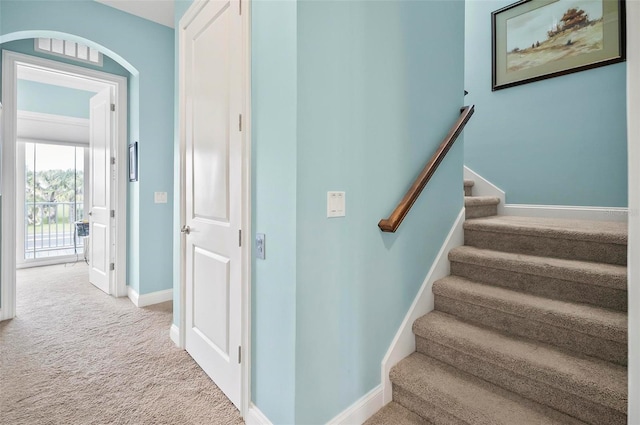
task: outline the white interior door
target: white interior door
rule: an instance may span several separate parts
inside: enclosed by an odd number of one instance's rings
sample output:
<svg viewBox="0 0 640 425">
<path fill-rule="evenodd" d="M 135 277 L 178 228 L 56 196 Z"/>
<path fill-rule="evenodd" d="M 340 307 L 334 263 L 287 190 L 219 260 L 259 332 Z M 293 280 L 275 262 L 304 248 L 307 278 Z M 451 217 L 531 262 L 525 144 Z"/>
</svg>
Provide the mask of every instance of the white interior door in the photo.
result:
<svg viewBox="0 0 640 425">
<path fill-rule="evenodd" d="M 241 109 L 241 24 L 237 0 L 209 1 L 183 31 L 184 104 L 185 170 L 185 239 L 186 321 L 185 348 L 195 360 L 236 406 L 240 408 L 241 394 L 241 373 L 239 353 L 241 342 L 241 249 L 239 245 L 241 214 L 242 143 L 240 135 L 239 116 Z"/>
<path fill-rule="evenodd" d="M 110 214 L 111 208 L 111 154 L 112 124 L 113 120 L 111 108 L 112 100 L 111 89 L 107 88 L 100 92 L 90 99 L 90 155 L 89 216 L 90 229 L 89 236 L 89 250 L 90 282 L 103 291 L 109 294 L 111 253 L 110 248 L 111 218 Z"/>
</svg>

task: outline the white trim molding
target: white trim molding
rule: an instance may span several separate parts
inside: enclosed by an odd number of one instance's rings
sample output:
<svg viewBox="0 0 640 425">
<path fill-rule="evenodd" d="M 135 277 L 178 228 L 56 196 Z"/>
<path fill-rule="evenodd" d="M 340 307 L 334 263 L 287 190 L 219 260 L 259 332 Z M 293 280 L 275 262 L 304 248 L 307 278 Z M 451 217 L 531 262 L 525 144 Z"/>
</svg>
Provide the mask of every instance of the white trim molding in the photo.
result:
<svg viewBox="0 0 640 425">
<path fill-rule="evenodd" d="M 1 156 L 1 182 L 0 193 L 2 193 L 2 209 L 0 213 L 1 229 L 0 233 L 2 237 L 0 241 L 0 320 L 6 320 L 14 317 L 16 308 L 15 254 L 16 250 L 16 208 L 14 208 L 16 197 L 15 179 L 17 110 L 17 94 L 15 89 L 17 78 L 17 63 L 5 49 L 2 53 L 2 100 L 3 106 L 0 127 L 2 131 L 0 135 Z"/>
<path fill-rule="evenodd" d="M 260 410 L 256 405 L 250 402 L 247 413 L 245 414 L 244 418 L 246 425 L 272 425 L 272 423 Z"/>
<path fill-rule="evenodd" d="M 127 286 L 127 295 L 133 304 L 137 307 L 144 307 L 156 304 L 173 300 L 173 289 L 169 289 L 160 291 L 153 292 L 148 294 L 140 294 L 136 291 L 130 286 Z"/>
<path fill-rule="evenodd" d="M 464 244 L 464 233 L 463 226 L 465 218 L 465 211 L 463 207 L 448 234 L 411 306 L 393 340 L 390 347 L 382 361 L 381 365 L 383 398 L 380 408 L 392 400 L 392 388 L 389 373 L 393 366 L 416 350 L 415 337 L 412 328 L 414 322 L 420 317 L 428 313 L 434 309 L 434 296 L 432 292 L 432 286 L 435 281 L 450 274 L 450 264 L 448 258 L 449 251 Z"/>
<path fill-rule="evenodd" d="M 34 141 L 37 143 L 41 141 L 54 142 L 60 142 L 63 144 L 80 144 L 89 146 L 89 119 L 24 111 L 19 110 L 17 113 L 17 139 L 24 141 Z"/>
<path fill-rule="evenodd" d="M 172 323 L 171 327 L 170 328 L 170 338 L 178 348 L 184 348 L 184 347 L 180 345 L 180 331 L 179 327 L 175 324 Z"/>
<path fill-rule="evenodd" d="M 88 91 L 96 93 L 100 92 L 104 87 L 103 83 L 78 77 L 70 74 L 63 74 L 44 68 L 38 68 L 28 67 L 19 70 L 18 79 L 25 80 L 46 84 L 53 85 L 79 90 Z"/>
<path fill-rule="evenodd" d="M 345 410 L 328 422 L 327 425 L 359 425 L 363 423 L 377 412 L 383 407 L 383 392 L 382 385 L 378 385 Z"/>
<path fill-rule="evenodd" d="M 252 184 L 252 153 L 251 148 L 252 144 L 251 85 L 252 75 L 251 71 L 252 67 L 251 59 L 252 55 L 251 32 L 252 0 L 239 0 L 242 12 L 243 78 L 243 119 L 246 124 L 246 129 L 242 132 L 243 156 L 242 185 L 243 194 L 242 205 L 244 206 L 242 214 L 243 241 L 241 249 L 243 250 L 242 289 L 242 339 L 243 353 L 245 360 L 241 366 L 242 372 L 242 390 L 241 413 L 249 412 L 251 402 L 251 388 L 252 338 L 251 317 L 252 295 L 251 291 L 252 273 Z"/>
<path fill-rule="evenodd" d="M 628 208 L 606 207 L 572 206 L 552 205 L 508 204 L 503 207 L 504 215 L 547 218 L 553 218 L 600 221 L 612 221 L 627 222 Z"/>
<path fill-rule="evenodd" d="M 506 203 L 505 192 L 466 166 L 464 168 L 464 178 L 474 180 L 473 192 L 474 196 L 490 196 L 497 197 L 501 200 L 498 206 L 498 215 L 550 218 L 583 220 L 600 221 L 610 221 L 627 222 L 628 208 L 612 207 L 584 206 L 552 205 L 518 204 L 510 204 Z"/>
</svg>

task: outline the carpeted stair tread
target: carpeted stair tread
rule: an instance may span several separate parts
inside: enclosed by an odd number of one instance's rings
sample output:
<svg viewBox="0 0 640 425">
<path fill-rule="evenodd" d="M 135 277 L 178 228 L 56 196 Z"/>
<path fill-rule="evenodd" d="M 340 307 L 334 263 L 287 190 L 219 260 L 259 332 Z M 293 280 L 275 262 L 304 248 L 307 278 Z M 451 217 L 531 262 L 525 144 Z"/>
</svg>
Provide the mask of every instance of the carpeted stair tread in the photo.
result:
<svg viewBox="0 0 640 425">
<path fill-rule="evenodd" d="M 496 197 L 484 196 L 464 196 L 465 212 L 465 219 L 471 219 L 485 217 L 494 216 L 498 213 L 497 209 L 500 199 Z"/>
<path fill-rule="evenodd" d="M 485 381 L 459 371 L 439 361 L 417 352 L 399 362 L 391 371 L 390 377 L 394 387 L 394 400 L 398 394 L 396 401 L 401 404 L 411 404 L 410 408 L 415 411 L 421 409 L 418 413 L 435 424 L 459 423 L 477 425 L 545 425 L 550 424 L 577 425 L 583 422 L 546 407 L 513 394 Z"/>
<path fill-rule="evenodd" d="M 363 425 L 431 425 L 431 423 L 395 402 L 391 402 L 386 405 L 373 416 L 366 421 Z"/>
<path fill-rule="evenodd" d="M 500 204 L 500 200 L 498 197 L 484 196 L 464 196 L 464 203 L 466 208 L 479 206 L 496 205 Z"/>
<path fill-rule="evenodd" d="M 491 364 L 492 378 L 499 380 L 501 372 L 507 381 L 507 386 L 512 373 L 536 381 L 543 394 L 546 387 L 562 391 L 626 414 L 627 404 L 627 368 L 604 361 L 581 356 L 573 356 L 547 345 L 507 335 L 464 322 L 453 316 L 438 312 L 432 312 L 417 320 L 413 326 L 414 333 L 418 336 L 434 343 L 443 345 Z M 455 362 L 455 358 L 449 358 L 446 362 Z"/>
<path fill-rule="evenodd" d="M 463 186 L 464 190 L 464 195 L 467 196 L 471 196 L 473 191 L 474 181 L 472 180 L 465 179 L 464 182 Z"/>
<path fill-rule="evenodd" d="M 583 304 L 573 303 L 550 299 L 498 287 L 482 284 L 455 276 L 448 276 L 435 282 L 433 286 L 433 291 L 436 296 L 442 296 L 467 303 L 474 304 L 541 323 L 582 333 L 606 340 L 622 343 L 627 343 L 627 315 L 621 312 L 613 311 Z"/>
<path fill-rule="evenodd" d="M 627 224 L 622 222 L 613 222 L 578 220 L 509 216 L 496 216 L 465 221 L 464 228 L 499 233 L 516 233 L 522 235 L 541 236 L 555 238 L 561 238 L 590 241 L 623 245 L 627 245 Z"/>
<path fill-rule="evenodd" d="M 627 290 L 627 267 L 611 264 L 543 257 L 482 249 L 470 246 L 461 246 L 450 250 L 448 259 L 453 262 L 461 262 L 517 272 L 548 277 L 610 288 L 623 290 Z"/>
</svg>

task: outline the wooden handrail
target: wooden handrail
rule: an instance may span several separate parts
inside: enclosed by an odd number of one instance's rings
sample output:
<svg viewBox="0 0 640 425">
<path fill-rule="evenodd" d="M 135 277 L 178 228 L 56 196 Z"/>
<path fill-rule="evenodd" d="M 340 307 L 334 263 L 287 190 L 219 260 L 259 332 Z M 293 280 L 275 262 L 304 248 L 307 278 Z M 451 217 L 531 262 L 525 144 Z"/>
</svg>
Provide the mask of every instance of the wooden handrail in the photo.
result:
<svg viewBox="0 0 640 425">
<path fill-rule="evenodd" d="M 378 227 L 384 232 L 395 232 L 440 164 L 462 131 L 474 112 L 474 105 L 461 108 L 461 114 L 453 126 L 436 151 L 400 202 L 388 218 L 380 220 Z"/>
</svg>

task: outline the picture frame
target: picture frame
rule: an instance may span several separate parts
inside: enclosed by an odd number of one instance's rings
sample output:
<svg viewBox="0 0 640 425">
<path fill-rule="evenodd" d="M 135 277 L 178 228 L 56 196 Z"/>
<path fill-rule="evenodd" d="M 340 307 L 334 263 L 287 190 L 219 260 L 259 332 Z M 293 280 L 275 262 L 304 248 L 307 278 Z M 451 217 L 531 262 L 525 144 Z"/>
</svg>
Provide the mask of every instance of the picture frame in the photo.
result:
<svg viewBox="0 0 640 425">
<path fill-rule="evenodd" d="M 138 143 L 137 141 L 129 145 L 129 181 L 134 182 L 138 181 Z"/>
<path fill-rule="evenodd" d="M 625 61 L 626 55 L 625 0 L 522 0 L 492 12 L 492 91 L 524 84 Z"/>
</svg>

